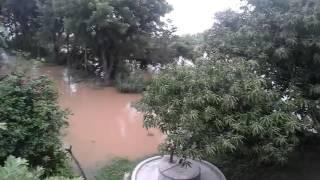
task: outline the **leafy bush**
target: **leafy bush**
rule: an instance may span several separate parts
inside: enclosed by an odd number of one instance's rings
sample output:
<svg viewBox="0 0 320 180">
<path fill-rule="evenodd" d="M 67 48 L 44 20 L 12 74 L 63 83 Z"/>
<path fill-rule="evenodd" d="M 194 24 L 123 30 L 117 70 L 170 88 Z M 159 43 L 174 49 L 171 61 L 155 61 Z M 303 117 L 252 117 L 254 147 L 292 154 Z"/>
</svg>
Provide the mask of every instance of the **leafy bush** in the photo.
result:
<svg viewBox="0 0 320 180">
<path fill-rule="evenodd" d="M 135 163 L 125 159 L 115 159 L 117 160 L 113 160 L 111 164 L 107 165 L 106 167 L 102 169 L 101 173 L 96 177 L 96 180 L 123 180 L 126 174 L 129 173 L 134 169 Z"/>
<path fill-rule="evenodd" d="M 12 157 L 14 156 L 9 156 L 6 161 L 4 166 L 2 168 L 0 165 L 0 179 L 3 180 L 41 180 L 44 173 L 43 169 L 38 167 L 38 168 L 34 170 L 30 170 L 28 166 L 29 166 L 28 161 L 24 159 L 18 158 Z M 47 177 L 49 178 L 45 178 L 45 180 L 83 180 L 80 178 L 71 178 L 73 179 L 62 177 Z"/>
<path fill-rule="evenodd" d="M 44 168 L 47 174 L 57 173 L 65 170 L 68 166 L 66 162 L 66 155 L 62 148 L 60 133 L 63 127 L 67 125 L 66 120 L 67 112 L 61 109 L 57 103 L 58 94 L 53 87 L 52 82 L 45 77 L 40 77 L 31 79 L 22 75 L 11 75 L 0 82 L 0 122 L 5 123 L 6 129 L 0 131 L 0 164 L 4 162 L 9 155 L 13 155 L 17 157 L 21 157 L 27 159 L 32 167 L 40 166 Z"/>
<path fill-rule="evenodd" d="M 134 62 L 127 62 L 121 69 L 117 75 L 115 81 L 115 85 L 117 89 L 121 92 L 126 93 L 142 93 L 145 88 L 147 84 L 147 82 L 145 79 L 145 73 L 144 71 L 140 69 L 140 65 L 138 63 Z"/>
<path fill-rule="evenodd" d="M 234 157 L 241 159 L 253 160 L 256 164 L 273 163 L 282 163 L 286 161 L 288 155 L 298 143 L 297 131 L 301 128 L 301 124 L 293 113 L 295 106 L 290 99 L 284 100 L 273 86 L 271 89 L 263 78 L 255 74 L 253 70 L 255 63 L 242 61 L 241 59 L 229 60 L 220 60 L 214 59 L 212 63 L 208 61 L 195 67 L 170 67 L 158 76 L 154 78 L 137 107 L 140 111 L 144 112 L 144 124 L 146 128 L 159 128 L 163 133 L 167 134 L 167 138 L 161 149 L 165 152 L 175 152 L 179 157 L 206 158 L 219 156 Z"/>
</svg>

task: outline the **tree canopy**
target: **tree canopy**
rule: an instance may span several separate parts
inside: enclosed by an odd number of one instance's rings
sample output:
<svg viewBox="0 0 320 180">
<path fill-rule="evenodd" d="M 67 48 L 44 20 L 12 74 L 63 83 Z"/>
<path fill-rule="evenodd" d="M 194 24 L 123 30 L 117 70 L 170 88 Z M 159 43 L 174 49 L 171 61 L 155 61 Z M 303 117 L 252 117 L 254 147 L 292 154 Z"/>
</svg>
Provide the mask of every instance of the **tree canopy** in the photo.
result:
<svg viewBox="0 0 320 180">
<path fill-rule="evenodd" d="M 162 147 L 165 152 L 173 151 L 180 157 L 207 158 L 222 155 L 236 156 L 261 163 L 269 163 L 274 162 L 281 163 L 285 162 L 288 154 L 298 143 L 297 133 L 302 127 L 301 123 L 293 113 L 295 106 L 291 100 L 283 100 L 277 89 L 269 88 L 266 81 L 256 73 L 252 73 L 256 63 L 246 62 L 239 58 L 227 60 L 217 58 L 194 67 L 169 67 L 154 79 L 138 104 L 138 109 L 144 113 L 144 124 L 146 128 L 158 128 L 167 135 L 166 141 Z"/>
<path fill-rule="evenodd" d="M 35 0 L 7 0 L 2 3 L 3 4 L 2 9 L 2 13 L 4 21 L 3 21 L 5 26 L 9 31 L 9 35 L 12 39 L 12 44 L 19 49 L 30 51 L 35 48 L 36 43 L 34 40 L 35 34 L 38 28 L 38 24 L 36 20 L 38 13 Z"/>
<path fill-rule="evenodd" d="M 206 35 L 208 53 L 220 52 L 225 54 L 228 57 L 242 57 L 248 60 L 256 60 L 260 65 L 259 71 L 261 75 L 266 75 L 266 78 L 273 82 L 273 86 L 279 86 L 284 94 L 288 93 L 290 88 L 293 86 L 297 87 L 296 91 L 305 101 L 303 106 L 300 110 L 302 117 L 307 120 L 312 119 L 316 123 L 320 120 L 319 107 L 320 64 L 319 58 L 320 48 L 319 44 L 320 36 L 320 16 L 319 12 L 320 8 L 320 2 L 317 0 L 248 0 L 246 6 L 242 7 L 242 12 L 236 12 L 228 11 L 217 14 L 217 23 L 210 29 Z"/>
<path fill-rule="evenodd" d="M 63 24 L 68 41 L 72 40 L 77 44 L 78 49 L 86 51 L 90 49 L 93 55 L 99 58 L 99 63 L 103 70 L 103 77 L 107 82 L 116 70 L 117 65 L 126 59 L 136 59 L 145 54 L 145 50 L 148 45 L 148 38 L 159 36 L 163 30 L 162 27 L 164 24 L 161 19 L 165 14 L 169 12 L 171 8 L 166 1 L 162 0 L 143 1 L 137 0 L 132 1 L 124 0 L 72 0 L 67 2 L 63 1 L 53 1 L 51 6 L 59 19 Z"/>
<path fill-rule="evenodd" d="M 31 52 L 35 55 L 40 56 L 46 56 L 51 55 L 52 60 L 59 63 L 66 63 L 71 66 L 80 67 L 95 72 L 100 69 L 99 75 L 107 82 L 114 78 L 117 71 L 118 66 L 127 59 L 141 61 L 145 63 L 169 62 L 175 55 L 159 58 L 155 54 L 160 54 L 159 52 L 165 50 L 165 54 L 175 54 L 168 49 L 171 39 L 169 44 L 162 43 L 160 46 L 156 43 L 157 39 L 165 39 L 175 30 L 170 28 L 163 18 L 173 8 L 164 0 L 150 0 L 146 1 L 136 0 L 72 0 L 68 1 L 60 0 L 31 0 L 25 1 L 5 0 L 2 7 L 2 12 L 5 24 L 10 33 L 10 43 L 11 47 Z"/>
</svg>

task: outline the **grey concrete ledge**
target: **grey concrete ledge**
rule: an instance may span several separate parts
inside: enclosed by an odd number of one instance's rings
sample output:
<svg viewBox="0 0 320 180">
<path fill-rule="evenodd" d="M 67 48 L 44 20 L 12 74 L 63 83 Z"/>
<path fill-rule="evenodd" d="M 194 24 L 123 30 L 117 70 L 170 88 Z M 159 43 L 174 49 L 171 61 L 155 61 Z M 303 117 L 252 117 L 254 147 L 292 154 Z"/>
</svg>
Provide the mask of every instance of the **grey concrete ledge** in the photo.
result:
<svg viewBox="0 0 320 180">
<path fill-rule="evenodd" d="M 159 174 L 158 164 L 161 160 L 164 157 L 159 156 L 155 156 L 147 159 L 143 161 L 137 165 L 132 173 L 131 180 L 158 180 Z M 223 174 L 217 167 L 210 163 L 202 160 L 203 161 L 195 161 L 198 162 L 201 166 L 201 180 L 226 180 L 225 176 Z"/>
</svg>

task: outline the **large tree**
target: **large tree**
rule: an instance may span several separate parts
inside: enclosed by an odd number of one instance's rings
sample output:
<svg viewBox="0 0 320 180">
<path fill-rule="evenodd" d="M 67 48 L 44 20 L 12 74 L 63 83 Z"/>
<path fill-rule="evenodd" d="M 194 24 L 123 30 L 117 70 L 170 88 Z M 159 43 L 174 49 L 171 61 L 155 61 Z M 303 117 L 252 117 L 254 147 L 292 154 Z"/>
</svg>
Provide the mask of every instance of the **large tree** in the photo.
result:
<svg viewBox="0 0 320 180">
<path fill-rule="evenodd" d="M 41 1 L 37 1 L 37 6 L 39 14 L 37 17 L 37 22 L 40 26 L 38 31 L 37 32 L 36 39 L 38 40 L 39 46 L 45 49 L 51 54 L 52 54 L 52 58 L 56 60 L 56 62 L 59 62 L 60 58 L 60 52 L 62 47 L 64 43 L 65 37 L 63 37 L 64 33 L 65 33 L 64 28 L 64 24 L 63 19 L 59 14 L 57 11 L 57 7 L 56 2 L 55 0 L 43 0 Z"/>
<path fill-rule="evenodd" d="M 103 69 L 103 78 L 107 83 L 109 81 L 119 62 L 124 59 L 134 58 L 144 51 L 147 46 L 149 37 L 157 35 L 164 24 L 161 19 L 165 14 L 169 12 L 171 8 L 165 0 L 152 0 L 150 1 L 134 0 L 71 0 L 64 3 L 60 3 L 60 11 L 64 18 L 66 30 L 68 33 L 73 34 L 75 39 L 80 42 L 81 46 L 86 48 L 88 47 L 99 57 L 101 65 Z"/>
<path fill-rule="evenodd" d="M 4 18 L 4 22 L 5 26 L 9 31 L 9 35 L 11 39 L 11 44 L 16 48 L 21 49 L 27 51 L 33 52 L 37 44 L 34 38 L 36 33 L 39 26 L 38 22 L 35 20 L 38 15 L 38 9 L 36 4 L 36 0 L 7 0 L 3 1 L 2 14 Z"/>
<path fill-rule="evenodd" d="M 208 53 L 220 52 L 224 53 L 227 57 L 242 57 L 248 60 L 257 60 L 260 65 L 259 72 L 272 82 L 272 86 L 279 86 L 285 96 L 290 90 L 292 86 L 298 87 L 295 92 L 306 101 L 300 111 L 302 118 L 308 121 L 311 119 L 316 123 L 320 120 L 319 105 L 320 91 L 320 30 L 320 16 L 319 12 L 320 8 L 320 1 L 316 0 L 247 0 L 247 4 L 242 8 L 242 12 L 236 12 L 228 11 L 217 14 L 217 22 L 207 34 Z"/>
<path fill-rule="evenodd" d="M 256 163 L 283 163 L 298 142 L 297 134 L 302 125 L 294 113 L 295 106 L 290 99 L 284 100 L 276 88 L 269 88 L 264 78 L 253 72 L 256 64 L 252 62 L 246 62 L 239 58 L 225 60 L 225 55 L 205 62 L 194 67 L 169 67 L 154 78 L 137 107 L 144 113 L 144 124 L 146 128 L 158 128 L 167 135 L 166 141 L 161 148 L 167 153 L 174 153 L 180 157 L 207 158 L 220 156 L 235 157 Z"/>
</svg>

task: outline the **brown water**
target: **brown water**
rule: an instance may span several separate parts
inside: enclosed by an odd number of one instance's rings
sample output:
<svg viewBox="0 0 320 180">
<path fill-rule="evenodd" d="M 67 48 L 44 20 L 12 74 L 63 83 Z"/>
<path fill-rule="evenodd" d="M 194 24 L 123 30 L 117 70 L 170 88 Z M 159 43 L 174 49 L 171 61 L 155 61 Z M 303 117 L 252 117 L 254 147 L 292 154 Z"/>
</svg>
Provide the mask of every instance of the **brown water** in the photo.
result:
<svg viewBox="0 0 320 180">
<path fill-rule="evenodd" d="M 71 110 L 72 114 L 69 119 L 69 127 L 66 131 L 65 142 L 73 146 L 73 151 L 76 156 L 85 170 L 90 171 L 99 168 L 110 160 L 116 157 L 128 158 L 134 160 L 157 152 L 157 147 L 164 137 L 156 130 L 145 130 L 142 126 L 142 114 L 131 107 L 131 103 L 139 100 L 140 95 L 133 94 L 121 94 L 113 88 L 105 88 L 101 89 L 95 88 L 88 83 L 72 83 L 72 79 L 68 74 L 68 70 L 61 67 L 55 66 L 53 67 L 42 67 L 40 70 L 43 74 L 47 74 L 55 81 L 60 93 L 59 101 L 62 106 Z"/>
</svg>

